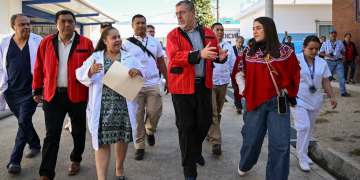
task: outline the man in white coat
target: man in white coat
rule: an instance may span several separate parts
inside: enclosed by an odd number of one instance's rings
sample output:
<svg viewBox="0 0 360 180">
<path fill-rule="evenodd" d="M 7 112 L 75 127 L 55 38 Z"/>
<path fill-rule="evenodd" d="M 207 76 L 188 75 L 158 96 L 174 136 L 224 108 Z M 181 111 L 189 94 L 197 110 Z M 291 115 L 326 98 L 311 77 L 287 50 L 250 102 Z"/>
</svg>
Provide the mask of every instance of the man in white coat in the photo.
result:
<svg viewBox="0 0 360 180">
<path fill-rule="evenodd" d="M 31 86 L 33 78 L 33 71 L 38 47 L 42 38 L 35 34 L 30 33 L 30 21 L 24 14 L 16 14 L 11 17 L 11 27 L 15 32 L 14 34 L 3 39 L 0 45 L 0 56 L 2 60 L 0 64 L 0 90 L 1 96 L 4 96 L 6 102 L 18 121 L 18 131 L 16 136 L 15 145 L 9 162 L 7 168 L 10 173 L 15 173 L 21 171 L 21 162 L 25 145 L 29 143 L 29 149 L 26 153 L 26 158 L 34 158 L 41 150 L 40 140 L 32 124 L 32 117 L 38 104 L 32 99 L 32 88 Z M 5 104 L 4 100 L 1 104 Z"/>
<path fill-rule="evenodd" d="M 212 146 L 212 153 L 215 155 L 221 155 L 222 152 L 221 147 L 221 131 L 220 129 L 221 113 L 225 100 L 228 85 L 230 82 L 230 76 L 233 69 L 234 63 L 235 65 L 236 56 L 231 45 L 223 40 L 224 34 L 224 29 L 221 23 L 214 23 L 211 28 L 215 34 L 220 45 L 223 50 L 227 49 L 228 59 L 225 63 L 222 64 L 214 63 L 213 77 L 212 100 L 213 113 L 212 118 L 213 118 L 213 122 L 208 133 L 208 138 Z"/>
</svg>

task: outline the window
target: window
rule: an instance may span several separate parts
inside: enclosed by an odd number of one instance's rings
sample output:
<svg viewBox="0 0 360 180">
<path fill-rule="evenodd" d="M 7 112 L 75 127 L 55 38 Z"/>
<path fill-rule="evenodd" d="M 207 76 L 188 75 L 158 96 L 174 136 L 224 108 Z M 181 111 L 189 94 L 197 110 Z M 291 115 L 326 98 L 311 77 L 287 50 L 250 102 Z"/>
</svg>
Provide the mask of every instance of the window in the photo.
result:
<svg viewBox="0 0 360 180">
<path fill-rule="evenodd" d="M 318 21 L 316 22 L 317 26 L 317 35 L 319 38 L 323 36 L 325 36 L 328 40 L 329 38 L 329 33 L 332 28 L 332 22 L 330 21 Z"/>
</svg>

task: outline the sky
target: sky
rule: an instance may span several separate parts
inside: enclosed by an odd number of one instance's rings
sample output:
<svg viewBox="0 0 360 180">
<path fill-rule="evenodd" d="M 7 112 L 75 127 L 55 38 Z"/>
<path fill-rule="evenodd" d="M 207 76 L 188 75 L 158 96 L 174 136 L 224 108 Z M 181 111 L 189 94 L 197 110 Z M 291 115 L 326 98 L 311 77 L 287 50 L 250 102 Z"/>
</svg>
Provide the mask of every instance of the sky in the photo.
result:
<svg viewBox="0 0 360 180">
<path fill-rule="evenodd" d="M 138 14 L 142 14 L 147 18 L 147 22 L 154 24 L 160 23 L 171 24 L 175 24 L 178 22 L 174 16 L 175 10 L 175 4 L 180 0 L 87 0 L 100 8 L 106 13 L 118 19 L 121 22 L 118 24 L 131 24 L 131 19 L 133 15 Z M 220 0 L 220 18 L 231 18 L 235 15 L 240 12 L 240 2 L 244 0 Z M 213 3 L 216 9 L 216 0 L 211 0 Z M 213 12 L 216 14 L 216 11 Z"/>
</svg>

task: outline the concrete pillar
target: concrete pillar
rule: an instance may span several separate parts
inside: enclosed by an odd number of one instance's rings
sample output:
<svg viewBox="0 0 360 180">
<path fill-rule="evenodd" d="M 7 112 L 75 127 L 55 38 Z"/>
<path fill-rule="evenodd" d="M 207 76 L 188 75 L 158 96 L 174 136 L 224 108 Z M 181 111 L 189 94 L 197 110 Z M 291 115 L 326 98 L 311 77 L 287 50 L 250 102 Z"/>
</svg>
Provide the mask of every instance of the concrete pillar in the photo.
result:
<svg viewBox="0 0 360 180">
<path fill-rule="evenodd" d="M 273 12 L 274 7 L 274 3 L 273 1 L 275 0 L 265 0 L 265 16 L 268 17 L 273 18 L 274 13 Z"/>
</svg>

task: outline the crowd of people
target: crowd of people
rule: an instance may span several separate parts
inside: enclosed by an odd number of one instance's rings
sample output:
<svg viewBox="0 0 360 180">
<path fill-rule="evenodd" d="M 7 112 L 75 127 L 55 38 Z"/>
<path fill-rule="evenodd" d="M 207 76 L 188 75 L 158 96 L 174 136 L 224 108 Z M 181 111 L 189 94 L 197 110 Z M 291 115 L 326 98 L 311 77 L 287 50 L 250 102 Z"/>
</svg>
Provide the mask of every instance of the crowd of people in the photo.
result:
<svg viewBox="0 0 360 180">
<path fill-rule="evenodd" d="M 109 23 L 105 22 L 101 24 L 99 40 L 93 42 L 75 31 L 76 18 L 73 12 L 63 9 L 55 14 L 55 26 L 59 32 L 43 38 L 31 32 L 29 19 L 23 14 L 14 14 L 10 20 L 14 34 L 2 40 L 0 47 L 0 57 L 4 58 L 0 65 L 0 91 L 6 102 L 18 121 L 18 130 L 13 151 L 6 169 L 11 173 L 21 172 L 21 162 L 26 144 L 30 145 L 25 158 L 35 157 L 42 150 L 42 161 L 39 168 L 40 180 L 54 179 L 60 139 L 65 117 L 69 120 L 65 128 L 71 131 L 74 146 L 70 156 L 69 176 L 77 174 L 81 168 L 82 155 L 85 149 L 86 123 L 91 134 L 98 179 L 102 180 L 107 178 L 111 152 L 110 144 L 115 145 L 116 170 L 116 180 L 125 180 L 124 162 L 129 143 L 133 142 L 136 150 L 134 156 L 135 161 L 145 159 L 145 146 L 155 146 L 155 135 L 162 112 L 162 89 L 166 94 L 171 93 L 174 110 L 184 176 L 186 180 L 195 180 L 198 176 L 197 165 L 205 166 L 205 160 L 202 154 L 202 143 L 206 138 L 211 142 L 213 155 L 218 156 L 222 154 L 222 142 L 220 125 L 222 112 L 228 85 L 231 81 L 234 91 L 236 112 L 243 115 L 244 124 L 241 131 L 243 139 L 237 173 L 243 177 L 257 162 L 266 132 L 269 137 L 269 152 L 266 169 L 266 179 L 288 179 L 290 158 L 290 111 L 293 116 L 297 133 L 297 148 L 300 169 L 309 172 L 312 161 L 307 155 L 309 140 L 314 129 L 316 117 L 323 104 L 321 90 L 322 86 L 330 98 L 332 108 L 336 108 L 337 104 L 330 82 L 332 78 L 332 72 L 336 70 L 342 96 L 347 97 L 351 95 L 346 91 L 345 83 L 354 83 L 355 59 L 360 59 L 350 34 L 346 34 L 343 42 L 337 39 L 337 30 L 331 30 L 327 41 L 314 36 L 305 37 L 301 53 L 296 56 L 291 38 L 286 34 L 281 44 L 279 40 L 275 24 L 271 18 L 265 17 L 256 18 L 253 23 L 253 36 L 244 47 L 245 39 L 239 35 L 234 46 L 224 40 L 224 26 L 220 23 L 214 23 L 209 29 L 195 21 L 195 7 L 191 1 L 180 1 L 175 6 L 175 13 L 179 26 L 168 33 L 166 51 L 163 50 L 162 43 L 155 38 L 155 27 L 147 24 L 145 16 L 138 14 L 132 17 L 133 36 L 123 41 L 118 30 Z M 146 81 L 134 100 L 130 101 L 100 81 L 115 61 L 129 68 L 128 75 L 132 77 L 139 76 Z M 45 119 L 46 135 L 42 146 L 31 119 L 39 102 L 43 103 L 42 107 Z M 351 70 L 348 80 L 348 65 Z M 161 79 L 166 79 L 163 88 Z"/>
</svg>

